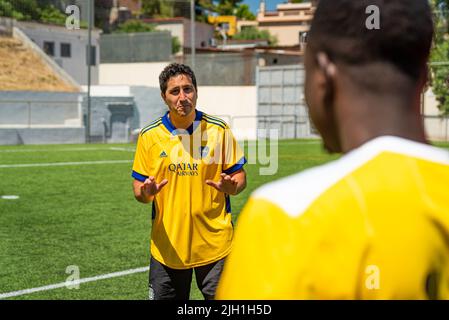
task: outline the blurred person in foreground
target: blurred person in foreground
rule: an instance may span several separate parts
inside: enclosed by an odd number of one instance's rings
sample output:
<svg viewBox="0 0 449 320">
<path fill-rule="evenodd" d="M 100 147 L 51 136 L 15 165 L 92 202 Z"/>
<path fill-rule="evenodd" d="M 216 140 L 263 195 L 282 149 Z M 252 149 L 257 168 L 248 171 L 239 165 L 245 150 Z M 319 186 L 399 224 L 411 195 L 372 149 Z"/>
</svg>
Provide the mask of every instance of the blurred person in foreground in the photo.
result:
<svg viewBox="0 0 449 320">
<path fill-rule="evenodd" d="M 420 111 L 420 95 L 427 81 L 427 63 L 433 37 L 433 25 L 428 0 L 357 0 L 320 0 L 309 34 L 305 62 L 306 77 L 305 94 L 311 118 L 322 137 L 327 151 L 345 153 L 339 160 L 263 186 L 254 192 L 238 220 L 233 250 L 227 260 L 217 293 L 218 299 L 449 299 L 449 152 L 430 146 L 426 139 Z M 376 5 L 380 10 L 380 29 L 368 30 L 365 25 L 368 5 Z"/>
</svg>

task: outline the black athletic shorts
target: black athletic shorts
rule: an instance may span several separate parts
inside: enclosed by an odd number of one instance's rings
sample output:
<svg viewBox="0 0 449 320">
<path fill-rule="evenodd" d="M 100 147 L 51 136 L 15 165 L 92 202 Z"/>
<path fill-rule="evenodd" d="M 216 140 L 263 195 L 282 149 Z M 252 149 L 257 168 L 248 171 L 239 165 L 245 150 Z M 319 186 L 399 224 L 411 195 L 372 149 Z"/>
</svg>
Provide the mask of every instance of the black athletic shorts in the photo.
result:
<svg viewBox="0 0 449 320">
<path fill-rule="evenodd" d="M 190 292 L 193 271 L 194 269 L 197 284 L 205 299 L 210 300 L 214 299 L 217 287 L 223 268 L 224 262 L 224 258 L 216 262 L 204 266 L 182 270 L 172 269 L 160 263 L 151 256 L 150 264 L 149 283 L 149 300 L 189 300 Z"/>
</svg>

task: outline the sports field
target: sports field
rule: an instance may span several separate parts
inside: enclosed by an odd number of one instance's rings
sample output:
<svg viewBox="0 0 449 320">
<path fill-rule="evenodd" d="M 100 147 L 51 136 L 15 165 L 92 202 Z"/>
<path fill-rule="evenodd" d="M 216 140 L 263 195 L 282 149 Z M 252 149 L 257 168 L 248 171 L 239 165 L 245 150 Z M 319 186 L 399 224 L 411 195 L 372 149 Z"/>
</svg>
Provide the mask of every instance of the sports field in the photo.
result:
<svg viewBox="0 0 449 320">
<path fill-rule="evenodd" d="M 148 293 L 147 287 L 149 255 L 149 236 L 151 225 L 151 206 L 140 204 L 134 199 L 131 187 L 131 168 L 135 145 L 99 145 L 7 146 L 0 147 L 0 298 L 9 299 L 147 299 Z M 241 194 L 231 199 L 234 221 L 251 192 L 263 183 L 324 163 L 335 158 L 324 153 L 319 140 L 290 140 L 278 142 L 279 158 L 277 175 L 271 176 L 259 176 L 259 164 L 247 164 L 248 188 Z M 82 282 L 78 288 L 69 289 L 64 285 L 67 279 L 71 280 L 77 271 Z M 194 282 L 191 293 L 191 299 L 203 299 Z M 4 199 L 3 196 L 18 196 L 18 199 Z"/>
</svg>

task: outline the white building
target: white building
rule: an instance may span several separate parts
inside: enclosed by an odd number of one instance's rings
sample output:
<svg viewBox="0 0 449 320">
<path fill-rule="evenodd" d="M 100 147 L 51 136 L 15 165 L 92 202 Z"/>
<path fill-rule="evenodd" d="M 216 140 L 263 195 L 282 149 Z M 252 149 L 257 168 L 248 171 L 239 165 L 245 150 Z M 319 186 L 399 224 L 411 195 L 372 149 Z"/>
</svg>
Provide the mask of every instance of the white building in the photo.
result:
<svg viewBox="0 0 449 320">
<path fill-rule="evenodd" d="M 146 19 L 142 20 L 147 23 L 155 24 L 157 30 L 165 30 L 170 31 L 171 35 L 178 38 L 180 42 L 182 48 L 191 48 L 191 24 L 190 20 L 182 17 L 175 18 Z M 210 24 L 199 22 L 195 22 L 195 48 L 199 48 L 208 47 L 210 42 L 214 35 L 214 27 Z"/>
<path fill-rule="evenodd" d="M 63 26 L 52 25 L 30 22 L 18 22 L 17 25 L 23 32 L 74 79 L 81 85 L 87 84 L 87 79 L 88 75 L 87 68 L 87 59 L 88 33 L 86 29 L 74 30 L 70 30 Z M 99 42 L 101 30 L 96 29 L 92 31 L 93 60 L 93 64 L 91 68 L 91 84 L 98 84 L 99 80 L 99 72 L 100 50 Z"/>
</svg>

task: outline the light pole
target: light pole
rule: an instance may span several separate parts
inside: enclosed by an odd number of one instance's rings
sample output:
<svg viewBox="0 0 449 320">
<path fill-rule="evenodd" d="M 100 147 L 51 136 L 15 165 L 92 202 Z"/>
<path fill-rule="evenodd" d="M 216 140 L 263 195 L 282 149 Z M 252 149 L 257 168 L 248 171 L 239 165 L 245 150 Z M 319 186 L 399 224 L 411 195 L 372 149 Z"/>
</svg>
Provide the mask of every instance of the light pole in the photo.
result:
<svg viewBox="0 0 449 320">
<path fill-rule="evenodd" d="M 195 69 L 195 22 L 195 0 L 190 0 L 190 9 L 191 23 L 190 25 L 191 29 L 190 34 L 191 32 L 191 66 L 194 71 Z"/>
<path fill-rule="evenodd" d="M 88 2 L 88 38 L 87 55 L 86 60 L 87 58 L 87 104 L 86 127 L 86 143 L 90 143 L 91 119 L 91 76 L 92 54 L 92 30 L 93 26 L 94 6 L 94 0 Z"/>
</svg>

